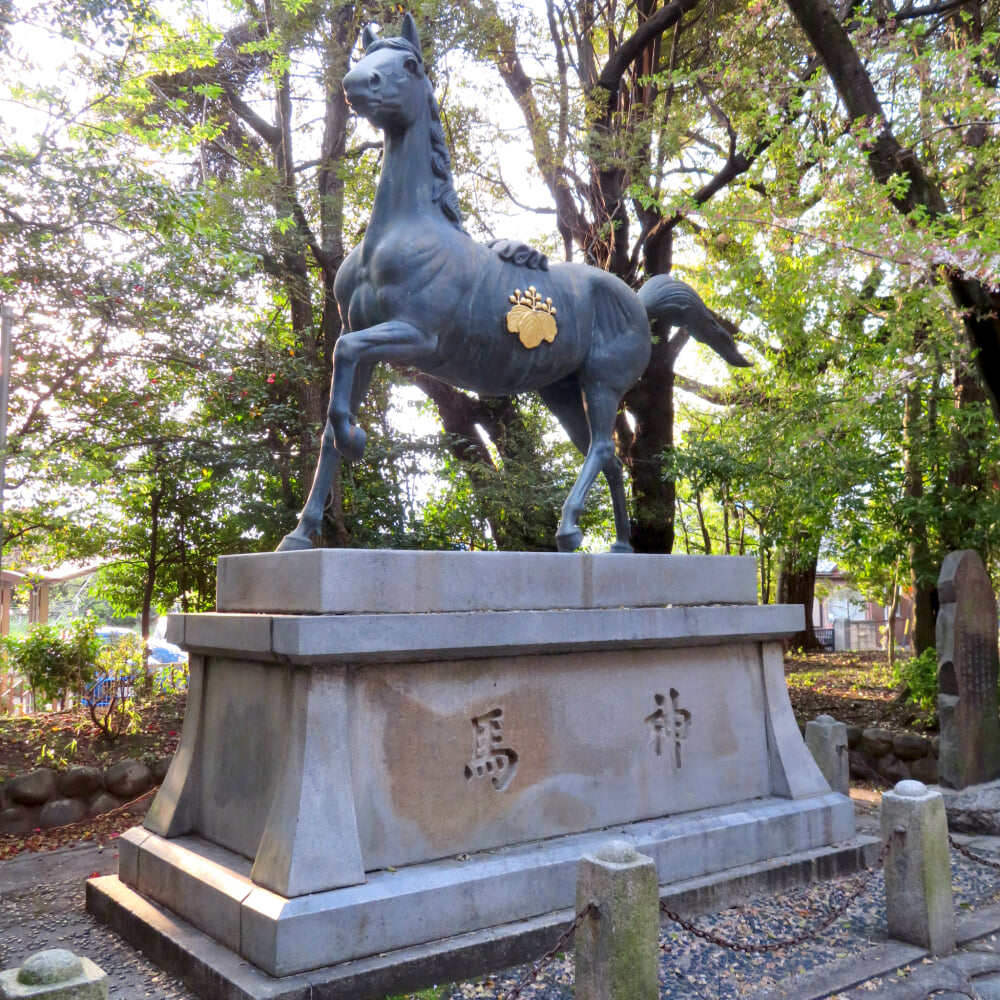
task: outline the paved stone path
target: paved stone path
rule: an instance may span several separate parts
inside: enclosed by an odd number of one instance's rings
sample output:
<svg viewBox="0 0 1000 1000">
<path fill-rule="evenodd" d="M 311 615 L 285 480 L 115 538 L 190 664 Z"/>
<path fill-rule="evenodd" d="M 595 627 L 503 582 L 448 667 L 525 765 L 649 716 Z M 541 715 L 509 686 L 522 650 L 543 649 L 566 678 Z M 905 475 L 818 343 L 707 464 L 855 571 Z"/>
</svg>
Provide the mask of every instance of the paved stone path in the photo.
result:
<svg viewBox="0 0 1000 1000">
<path fill-rule="evenodd" d="M 734 996 L 751 1000 L 818 1000 L 823 997 L 860 1000 L 875 996 L 895 1000 L 955 1000 L 960 997 L 1000 1000 L 1000 873 L 953 857 L 961 948 L 954 955 L 934 960 L 925 959 L 918 949 L 885 940 L 884 917 L 879 917 L 881 883 L 873 883 L 859 914 L 834 925 L 829 938 L 783 953 L 747 960 L 664 924 L 661 1000 L 717 1000 Z M 199 1000 L 196 996 L 141 956 L 84 912 L 84 882 L 91 874 L 111 874 L 117 869 L 117 854 L 112 841 L 101 850 L 91 845 L 20 857 L 0 864 L 0 968 L 15 967 L 36 950 L 60 946 L 92 959 L 109 974 L 111 995 L 120 999 Z M 808 905 L 823 906 L 840 889 L 819 884 L 782 897 L 751 901 L 747 907 L 700 919 L 723 932 L 757 936 L 784 932 L 774 921 L 796 920 Z M 572 996 L 572 954 L 552 966 L 523 996 L 537 1000 L 569 1000 Z M 514 970 L 481 981 L 455 985 L 445 997 L 496 997 L 514 981 Z M 1000 858 L 1000 836 L 966 839 L 978 853 Z M 871 808 L 859 807 L 859 826 L 870 831 L 877 821 Z"/>
</svg>

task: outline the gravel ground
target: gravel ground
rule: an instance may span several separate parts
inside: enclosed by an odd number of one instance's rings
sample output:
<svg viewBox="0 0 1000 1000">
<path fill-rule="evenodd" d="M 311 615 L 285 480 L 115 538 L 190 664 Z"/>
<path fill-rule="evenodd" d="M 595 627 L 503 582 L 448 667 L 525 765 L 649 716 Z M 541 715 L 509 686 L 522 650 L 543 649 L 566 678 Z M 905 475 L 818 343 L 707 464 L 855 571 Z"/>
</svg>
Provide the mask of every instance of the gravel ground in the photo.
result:
<svg viewBox="0 0 1000 1000">
<path fill-rule="evenodd" d="M 62 851 L 43 859 L 31 856 L 0 864 L 0 968 L 14 967 L 39 949 L 61 946 L 91 958 L 109 974 L 111 996 L 129 1000 L 151 996 L 163 1000 L 198 1000 L 182 984 L 165 975 L 84 912 L 84 880 L 91 874 L 116 870 L 115 852 L 88 847 Z M 666 921 L 662 929 L 661 1000 L 727 1000 L 859 954 L 887 937 L 881 872 L 872 876 L 862 896 L 830 927 L 805 944 L 762 955 L 747 955 L 717 947 Z M 731 940 L 763 943 L 796 935 L 816 923 L 856 888 L 865 875 L 818 884 L 777 897 L 759 896 L 742 906 L 698 918 L 698 926 Z M 952 853 L 955 905 L 968 910 L 1000 900 L 1000 873 Z M 571 1000 L 574 963 L 570 955 L 555 960 L 521 995 L 536 1000 Z M 527 970 L 518 968 L 444 989 L 440 996 L 452 1000 L 502 997 Z M 970 845 L 984 855 L 1000 857 L 1000 838 L 978 838 Z M 866 995 L 877 995 L 881 985 L 872 981 Z"/>
</svg>

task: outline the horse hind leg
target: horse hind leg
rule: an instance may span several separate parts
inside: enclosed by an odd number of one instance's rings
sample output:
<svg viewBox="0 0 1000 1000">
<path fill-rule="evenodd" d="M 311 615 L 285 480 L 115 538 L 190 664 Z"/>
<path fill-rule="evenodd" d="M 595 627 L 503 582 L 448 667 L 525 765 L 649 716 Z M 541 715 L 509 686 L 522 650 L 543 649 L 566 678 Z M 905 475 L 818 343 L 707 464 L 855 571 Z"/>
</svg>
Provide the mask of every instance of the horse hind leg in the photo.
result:
<svg viewBox="0 0 1000 1000">
<path fill-rule="evenodd" d="M 596 426 L 595 395 L 604 395 L 591 391 L 588 395 L 588 410 L 583 407 L 583 395 L 577 381 L 574 377 L 555 384 L 540 391 L 541 398 L 563 426 L 575 447 L 585 456 L 584 468 L 564 505 L 556 542 L 560 551 L 573 551 L 581 545 L 583 534 L 577 524 L 587 494 L 597 474 L 593 472 L 582 491 L 582 495 L 577 494 L 592 450 L 592 427 Z M 620 553 L 633 551 L 630 542 L 630 525 L 624 489 L 622 466 L 614 451 L 612 431 L 619 401 L 615 398 L 610 420 L 604 419 L 601 424 L 606 426 L 606 442 L 597 449 L 602 454 L 607 453 L 607 458 L 599 468 L 608 483 L 614 516 L 616 540 L 610 551 Z M 591 461 L 596 465 L 598 456 Z"/>
</svg>

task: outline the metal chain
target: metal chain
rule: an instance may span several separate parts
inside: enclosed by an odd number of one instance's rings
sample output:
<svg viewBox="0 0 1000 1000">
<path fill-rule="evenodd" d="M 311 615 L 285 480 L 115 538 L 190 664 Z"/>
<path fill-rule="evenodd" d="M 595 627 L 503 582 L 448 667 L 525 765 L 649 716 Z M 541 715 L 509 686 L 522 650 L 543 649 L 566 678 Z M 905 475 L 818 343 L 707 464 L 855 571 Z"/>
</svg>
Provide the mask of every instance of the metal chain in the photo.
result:
<svg viewBox="0 0 1000 1000">
<path fill-rule="evenodd" d="M 671 920 L 693 934 L 724 948 L 749 954 L 768 953 L 784 948 L 798 945 L 814 939 L 844 913 L 868 887 L 876 874 L 884 866 L 885 859 L 895 841 L 905 836 L 905 831 L 897 828 L 883 846 L 873 867 L 866 872 L 857 888 L 848 898 L 836 907 L 816 925 L 790 938 L 764 944 L 751 944 L 729 941 L 712 932 L 700 928 L 669 909 L 663 901 L 660 905 L 660 910 Z"/>
<path fill-rule="evenodd" d="M 948 840 L 950 845 L 961 854 L 971 860 L 981 865 L 995 869 L 1000 870 L 1000 864 L 977 855 L 964 846 L 960 844 L 949 833 Z"/>
<path fill-rule="evenodd" d="M 529 972 L 517 983 L 511 991 L 497 996 L 496 1000 L 517 1000 L 526 986 L 533 982 L 564 947 L 586 917 L 598 909 L 596 902 L 591 901 L 577 914 L 574 920 L 558 939 L 552 947 L 531 965 Z"/>
</svg>

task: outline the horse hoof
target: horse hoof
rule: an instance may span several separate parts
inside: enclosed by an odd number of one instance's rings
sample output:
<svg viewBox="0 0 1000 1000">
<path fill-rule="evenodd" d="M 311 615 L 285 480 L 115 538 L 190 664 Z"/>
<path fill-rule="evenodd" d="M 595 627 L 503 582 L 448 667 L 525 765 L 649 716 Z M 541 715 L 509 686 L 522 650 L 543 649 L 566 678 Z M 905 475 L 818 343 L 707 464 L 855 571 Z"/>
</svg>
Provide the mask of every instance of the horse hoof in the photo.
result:
<svg viewBox="0 0 1000 1000">
<path fill-rule="evenodd" d="M 360 460 L 364 452 L 367 439 L 366 432 L 359 425 L 351 425 L 348 429 L 346 435 L 337 436 L 335 446 L 337 451 L 346 459 L 352 461 Z"/>
<path fill-rule="evenodd" d="M 628 542 L 615 542 L 609 552 L 618 554 L 633 553 L 634 551 L 633 547 Z"/>
<path fill-rule="evenodd" d="M 565 553 L 570 553 L 575 551 L 581 546 L 583 539 L 583 531 L 577 528 L 565 533 L 557 533 L 555 539 L 558 551 Z"/>
<path fill-rule="evenodd" d="M 285 536 L 276 548 L 275 552 L 299 551 L 313 548 L 312 540 L 306 535 L 293 532 Z"/>
</svg>

